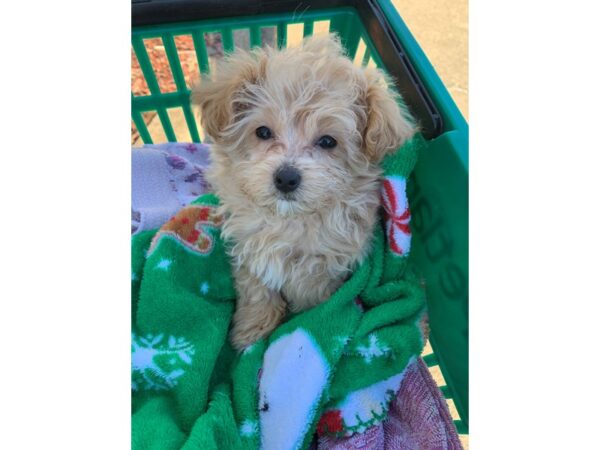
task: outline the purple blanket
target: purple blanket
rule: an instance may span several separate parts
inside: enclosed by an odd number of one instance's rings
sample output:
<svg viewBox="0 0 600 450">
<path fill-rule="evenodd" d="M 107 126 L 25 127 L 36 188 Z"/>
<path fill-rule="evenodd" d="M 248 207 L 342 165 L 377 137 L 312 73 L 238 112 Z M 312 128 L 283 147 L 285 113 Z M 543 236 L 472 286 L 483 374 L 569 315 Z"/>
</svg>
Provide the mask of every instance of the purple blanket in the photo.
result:
<svg viewBox="0 0 600 450">
<path fill-rule="evenodd" d="M 423 361 L 418 359 L 408 367 L 396 398 L 392 403 L 387 420 L 362 432 L 346 438 L 315 437 L 310 450 L 457 450 L 462 448 L 445 400 Z M 208 145 L 190 144 L 168 143 L 170 144 L 149 145 L 134 149 L 132 155 L 132 233 L 160 226 L 179 209 L 210 188 L 204 180 L 204 171 L 210 163 Z"/>
</svg>

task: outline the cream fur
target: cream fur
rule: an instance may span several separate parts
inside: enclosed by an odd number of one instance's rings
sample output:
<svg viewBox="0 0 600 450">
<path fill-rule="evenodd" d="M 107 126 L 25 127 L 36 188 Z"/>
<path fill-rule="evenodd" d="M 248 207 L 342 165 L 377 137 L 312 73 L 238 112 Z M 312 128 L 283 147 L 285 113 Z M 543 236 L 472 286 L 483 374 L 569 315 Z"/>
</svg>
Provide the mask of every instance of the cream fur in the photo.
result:
<svg viewBox="0 0 600 450">
<path fill-rule="evenodd" d="M 307 38 L 299 47 L 280 50 L 267 49 L 233 53 L 219 66 L 215 80 L 196 85 L 192 94 L 192 103 L 200 107 L 203 128 L 213 140 L 212 152 L 213 166 L 207 177 L 222 202 L 221 211 L 225 216 L 222 235 L 230 242 L 238 300 L 231 337 L 235 347 L 241 349 L 272 331 L 285 315 L 286 310 L 301 311 L 324 301 L 338 288 L 367 253 L 379 203 L 380 171 L 378 164 L 386 153 L 393 151 L 414 133 L 414 127 L 405 111 L 399 109 L 395 94 L 387 88 L 387 82 L 381 71 L 356 67 L 343 53 L 337 37 Z M 275 171 L 284 163 L 294 165 L 302 174 L 301 186 L 293 193 L 285 195 L 276 190 L 273 180 Z M 323 135 L 334 136 L 338 146 L 327 151 L 314 143 Z M 264 141 L 255 136 L 255 129 L 265 125 L 273 131 L 274 138 Z"/>
</svg>

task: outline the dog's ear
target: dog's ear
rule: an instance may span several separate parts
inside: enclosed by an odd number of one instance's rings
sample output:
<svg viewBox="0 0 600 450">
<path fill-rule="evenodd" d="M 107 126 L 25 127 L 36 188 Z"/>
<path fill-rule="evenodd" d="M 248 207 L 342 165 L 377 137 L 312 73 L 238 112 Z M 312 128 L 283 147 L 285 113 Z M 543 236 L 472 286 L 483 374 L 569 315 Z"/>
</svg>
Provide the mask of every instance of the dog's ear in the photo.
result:
<svg viewBox="0 0 600 450">
<path fill-rule="evenodd" d="M 364 72 L 366 79 L 365 100 L 367 116 L 367 121 L 363 137 L 363 145 L 364 151 L 370 161 L 377 164 L 381 161 L 386 154 L 395 152 L 403 143 L 414 135 L 416 128 L 408 112 L 399 106 L 397 101 L 398 95 L 388 87 L 389 82 L 380 70 L 368 68 Z"/>
<path fill-rule="evenodd" d="M 257 84 L 264 75 L 266 67 L 266 58 L 264 52 L 259 49 L 252 52 L 238 51 L 227 57 L 217 67 L 217 76 L 215 80 L 203 79 L 192 87 L 191 104 L 199 107 L 201 114 L 201 124 L 206 134 L 216 142 L 223 140 L 223 133 L 234 121 L 239 113 L 249 106 L 244 101 L 244 92 L 252 85 Z"/>
</svg>

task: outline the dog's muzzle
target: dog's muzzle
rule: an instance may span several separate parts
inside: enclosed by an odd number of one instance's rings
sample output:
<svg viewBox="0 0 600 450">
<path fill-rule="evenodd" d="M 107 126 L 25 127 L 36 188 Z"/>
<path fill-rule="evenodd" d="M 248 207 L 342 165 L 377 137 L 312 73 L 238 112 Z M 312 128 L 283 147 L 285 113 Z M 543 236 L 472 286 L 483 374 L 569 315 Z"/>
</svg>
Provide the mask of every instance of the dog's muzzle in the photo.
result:
<svg viewBox="0 0 600 450">
<path fill-rule="evenodd" d="M 301 175 L 299 171 L 295 168 L 291 166 L 287 165 L 279 168 L 276 172 L 274 176 L 274 182 L 275 186 L 280 192 L 285 193 L 289 193 L 295 191 L 299 186 L 301 182 Z"/>
</svg>

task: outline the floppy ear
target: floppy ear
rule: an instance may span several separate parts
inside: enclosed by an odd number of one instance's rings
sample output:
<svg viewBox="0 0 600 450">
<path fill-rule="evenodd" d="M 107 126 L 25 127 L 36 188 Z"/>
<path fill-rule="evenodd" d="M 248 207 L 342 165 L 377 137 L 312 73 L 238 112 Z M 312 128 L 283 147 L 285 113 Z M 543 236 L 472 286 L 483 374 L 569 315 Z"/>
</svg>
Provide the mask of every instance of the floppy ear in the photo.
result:
<svg viewBox="0 0 600 450">
<path fill-rule="evenodd" d="M 191 104 L 199 107 L 201 114 L 201 124 L 206 134 L 216 142 L 222 141 L 224 130 L 234 122 L 236 114 L 240 112 L 246 107 L 242 94 L 249 85 L 257 84 L 264 75 L 266 64 L 265 52 L 259 49 L 252 52 L 238 51 L 227 57 L 217 68 L 217 79 L 213 80 L 203 79 L 192 87 Z"/>
<path fill-rule="evenodd" d="M 412 137 L 417 130 L 408 112 L 398 106 L 398 95 L 387 87 L 388 82 L 383 73 L 378 70 L 369 68 L 364 70 L 367 82 L 366 93 L 367 124 L 363 136 L 363 146 L 365 154 L 374 163 L 379 163 L 386 154 L 395 152 L 405 141 Z"/>
</svg>

